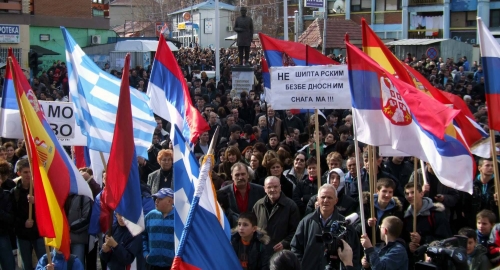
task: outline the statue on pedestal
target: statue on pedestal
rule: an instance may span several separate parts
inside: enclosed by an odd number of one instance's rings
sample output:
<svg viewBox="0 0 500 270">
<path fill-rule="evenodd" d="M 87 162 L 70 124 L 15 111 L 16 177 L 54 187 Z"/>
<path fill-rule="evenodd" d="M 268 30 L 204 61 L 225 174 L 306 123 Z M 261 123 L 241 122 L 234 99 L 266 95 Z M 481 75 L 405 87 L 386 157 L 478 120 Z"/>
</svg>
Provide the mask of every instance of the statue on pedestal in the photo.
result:
<svg viewBox="0 0 500 270">
<path fill-rule="evenodd" d="M 253 39 L 253 33 L 254 31 L 252 18 L 246 16 L 247 11 L 247 7 L 241 7 L 240 10 L 241 16 L 236 19 L 233 30 L 237 33 L 237 43 L 238 49 L 239 65 L 243 65 L 243 58 L 244 57 L 246 65 L 249 65 L 249 60 L 250 46 Z M 243 51 L 245 54 L 243 56 Z"/>
</svg>

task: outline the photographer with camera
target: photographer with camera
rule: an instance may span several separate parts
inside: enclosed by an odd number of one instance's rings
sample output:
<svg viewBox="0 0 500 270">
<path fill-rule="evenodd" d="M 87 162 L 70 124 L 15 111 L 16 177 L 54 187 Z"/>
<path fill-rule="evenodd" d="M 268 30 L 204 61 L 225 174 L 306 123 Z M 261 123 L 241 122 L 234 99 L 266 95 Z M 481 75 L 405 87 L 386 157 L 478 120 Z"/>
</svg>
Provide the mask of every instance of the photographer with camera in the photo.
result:
<svg viewBox="0 0 500 270">
<path fill-rule="evenodd" d="M 354 228 L 345 221 L 345 217 L 339 214 L 335 206 L 337 202 L 336 188 L 330 184 L 325 184 L 318 190 L 318 198 L 319 208 L 302 219 L 299 224 L 291 243 L 291 250 L 296 255 L 300 262 L 303 270 L 332 269 L 346 269 L 346 265 L 339 260 L 338 248 L 344 249 L 343 238 L 352 247 L 353 253 L 353 257 L 352 262 L 355 269 L 360 269 L 360 244 L 358 235 Z"/>
<path fill-rule="evenodd" d="M 362 263 L 364 267 L 371 266 L 372 270 L 382 269 L 386 270 L 393 269 L 408 270 L 408 258 L 404 242 L 402 239 L 398 239 L 403 229 L 403 222 L 397 216 L 389 216 L 384 218 L 380 226 L 380 237 L 386 244 L 380 248 L 374 248 L 367 234 L 361 235 L 361 244 L 364 248 L 367 259 L 363 258 Z"/>
</svg>

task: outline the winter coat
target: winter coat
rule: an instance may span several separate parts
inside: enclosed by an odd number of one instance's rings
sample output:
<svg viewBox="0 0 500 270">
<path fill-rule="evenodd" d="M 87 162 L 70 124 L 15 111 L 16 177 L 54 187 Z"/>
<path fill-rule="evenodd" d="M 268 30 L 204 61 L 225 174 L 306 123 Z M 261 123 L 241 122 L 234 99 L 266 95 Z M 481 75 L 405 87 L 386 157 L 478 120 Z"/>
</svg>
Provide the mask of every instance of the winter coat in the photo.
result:
<svg viewBox="0 0 500 270">
<path fill-rule="evenodd" d="M 395 216 L 403 220 L 403 216 L 404 212 L 403 210 L 403 206 L 401 202 L 397 197 L 393 197 L 385 209 L 380 209 L 378 201 L 378 194 L 374 194 L 374 198 L 375 218 L 377 218 L 376 229 L 376 244 L 384 241 L 380 238 L 380 234 L 378 231 L 378 226 L 382 223 L 383 219 L 389 216 Z M 368 203 L 364 204 L 364 209 L 365 217 L 366 221 L 371 217 L 371 209 L 369 201 Z M 368 226 L 368 222 L 364 223 L 367 229 L 366 232 L 368 236 L 372 239 L 372 229 Z M 361 224 L 358 224 L 357 229 L 359 234 L 361 232 Z M 368 192 L 365 193 L 369 196 Z"/>
<path fill-rule="evenodd" d="M 451 210 L 456 205 L 460 198 L 458 191 L 452 188 L 448 187 L 444 185 L 439 181 L 435 175 L 431 174 L 427 171 L 427 167 L 425 167 L 425 172 L 427 176 L 427 180 L 430 185 L 431 181 L 436 181 L 436 195 L 440 194 L 444 196 L 444 199 L 442 203 L 445 207 L 445 211 L 448 218 L 450 216 Z M 423 179 L 422 170 L 421 168 L 417 170 L 418 179 L 418 183 L 423 186 Z M 413 173 L 409 182 L 413 182 L 414 177 Z M 426 191 L 425 196 L 430 197 L 431 195 Z M 435 200 L 433 197 L 429 199 Z"/>
<path fill-rule="evenodd" d="M 151 189 L 151 193 L 153 194 L 157 193 L 160 188 L 160 181 L 165 181 L 165 179 L 162 172 L 161 168 L 149 174 L 147 183 L 148 185 Z M 167 185 L 169 181 L 170 183 L 170 188 L 174 189 L 173 176 L 173 170 L 172 168 L 166 172 Z"/>
<path fill-rule="evenodd" d="M 81 195 L 69 195 L 65 203 L 65 210 L 70 228 L 70 236 L 72 244 L 88 244 L 88 230 L 90 222 L 91 212 L 92 207 L 93 203 L 89 197 Z"/>
<path fill-rule="evenodd" d="M 371 266 L 371 270 L 407 270 L 409 265 L 409 261 L 404 241 L 399 239 L 394 242 L 390 242 L 379 249 L 378 251 L 373 247 L 365 249 L 365 253 Z"/>
<path fill-rule="evenodd" d="M 14 215 L 12 207 L 13 207 L 9 191 L 0 189 L 0 235 L 10 235 L 14 230 Z"/>
<path fill-rule="evenodd" d="M 75 256 L 69 260 L 73 260 L 71 269 L 69 269 L 69 264 L 72 264 L 68 261 L 66 261 L 63 254 L 52 251 L 51 254 L 51 258 L 52 262 L 55 266 L 54 269 L 57 270 L 84 270 L 84 267 L 82 263 L 76 256 L 72 255 L 70 256 Z M 45 270 L 48 263 L 48 261 L 47 254 L 44 254 L 40 259 L 35 269 L 38 270 Z"/>
<path fill-rule="evenodd" d="M 267 231 L 270 237 L 269 247 L 273 247 L 280 242 L 282 243 L 285 249 L 290 249 L 290 243 L 300 221 L 300 214 L 297 206 L 294 201 L 287 197 L 286 197 L 282 191 L 280 197 L 269 213 L 266 203 L 270 203 L 268 196 L 266 196 L 256 202 L 253 208 L 253 212 L 256 214 L 258 222 L 257 226 Z"/>
<path fill-rule="evenodd" d="M 400 165 L 396 164 L 390 160 L 384 163 L 384 164 L 386 171 L 398 179 L 400 184 L 402 188 L 408 183 L 411 176 L 413 172 L 413 165 L 408 162 L 403 161 Z"/>
<path fill-rule="evenodd" d="M 324 269 L 327 264 L 324 254 L 325 247 L 324 244 L 316 240 L 316 235 L 323 233 L 323 227 L 319 210 L 316 210 L 302 219 L 299 224 L 291 243 L 291 250 L 297 257 L 301 264 L 302 270 L 311 270 Z M 354 269 L 360 269 L 361 267 L 360 260 L 361 262 L 360 253 L 361 255 L 359 236 L 352 225 L 347 225 L 347 234 L 344 239 L 351 247 L 353 251 L 353 259 Z M 338 210 L 334 210 L 331 220 L 334 221 L 341 221 L 345 220 L 344 216 L 339 214 Z"/>
<path fill-rule="evenodd" d="M 248 16 L 238 16 L 235 21 L 234 28 L 233 28 L 237 33 L 237 46 L 250 46 L 253 39 L 253 34 L 254 30 L 252 18 Z"/>
<path fill-rule="evenodd" d="M 247 270 L 265 270 L 269 269 L 269 260 L 270 258 L 267 252 L 267 246 L 269 243 L 270 239 L 266 232 L 262 229 L 258 228 L 253 237 L 247 251 Z M 233 228 L 231 238 L 231 244 L 237 256 L 239 257 L 239 252 L 243 249 L 243 245 L 241 241 L 241 237 L 237 231 L 238 230 Z"/>
<path fill-rule="evenodd" d="M 266 194 L 262 186 L 251 183 L 249 183 L 250 187 L 249 195 L 248 193 L 247 196 L 249 196 L 248 201 L 248 206 L 247 211 L 252 211 L 253 208 L 256 202 L 262 198 L 267 195 Z M 228 185 L 220 189 L 220 192 L 225 192 L 229 199 L 229 207 L 234 213 L 239 214 L 240 214 L 240 212 L 237 203 L 234 191 L 234 184 L 230 185 Z"/>
<path fill-rule="evenodd" d="M 142 256 L 142 238 L 141 234 L 134 236 L 133 237 L 126 226 L 121 226 L 115 222 L 112 229 L 112 236 L 118 244 L 115 248 L 106 253 L 101 249 L 100 253 L 99 253 L 101 261 L 106 261 L 108 269 L 113 270 L 124 270 L 138 257 Z"/>
<path fill-rule="evenodd" d="M 285 170 L 283 174 L 284 174 L 287 179 L 288 179 L 296 185 L 297 185 L 298 182 L 303 181 L 308 179 L 308 174 L 306 169 L 305 168 L 304 173 L 301 179 L 297 179 L 297 176 L 295 172 L 294 168 L 289 169 L 291 170 Z"/>
<path fill-rule="evenodd" d="M 469 267 L 470 270 L 486 270 L 491 269 L 491 265 L 489 260 L 487 256 L 488 252 L 487 248 L 479 244 L 475 248 L 472 254 L 468 255 Z"/>
<path fill-rule="evenodd" d="M 302 217 L 303 215 L 304 217 L 306 207 L 308 203 L 312 196 L 316 195 L 318 191 L 317 180 L 318 179 L 315 179 L 311 181 L 308 179 L 303 181 L 299 181 L 295 187 L 292 199 L 297 205 L 300 211 Z"/>
<path fill-rule="evenodd" d="M 336 206 L 335 205 L 336 208 L 342 216 L 349 216 L 350 214 L 358 212 L 358 204 L 355 200 L 348 196 L 344 194 L 344 189 L 340 189 L 342 190 L 338 190 L 337 195 L 338 200 Z M 316 207 L 315 204 L 317 201 L 317 194 L 313 196 L 312 196 L 308 203 L 305 211 L 305 215 L 307 215 L 315 211 Z"/>
<path fill-rule="evenodd" d="M 14 222 L 15 234 L 18 238 L 26 240 L 35 240 L 40 237 L 38 231 L 35 212 L 36 207 L 33 203 L 32 212 L 33 225 L 30 229 L 25 227 L 25 223 L 28 219 L 29 209 L 29 203 L 27 197 L 29 193 L 29 190 L 22 187 L 22 180 L 20 179 L 17 183 L 15 188 L 11 190 L 10 194 L 12 205 L 12 212 L 14 215 Z"/>
</svg>

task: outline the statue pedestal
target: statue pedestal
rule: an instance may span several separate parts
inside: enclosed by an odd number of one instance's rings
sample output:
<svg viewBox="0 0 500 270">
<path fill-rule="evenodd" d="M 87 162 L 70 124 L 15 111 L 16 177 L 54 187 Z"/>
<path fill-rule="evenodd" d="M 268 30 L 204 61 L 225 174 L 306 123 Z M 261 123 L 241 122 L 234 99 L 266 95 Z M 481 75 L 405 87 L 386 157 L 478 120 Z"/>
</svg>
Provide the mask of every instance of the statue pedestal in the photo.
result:
<svg viewBox="0 0 500 270">
<path fill-rule="evenodd" d="M 247 93 L 251 90 L 253 89 L 254 81 L 254 71 L 253 67 L 247 66 L 235 66 L 233 67 L 232 68 L 232 87 L 231 94 L 233 98 L 236 95 L 240 96 L 238 95 L 243 91 L 247 91 Z"/>
</svg>

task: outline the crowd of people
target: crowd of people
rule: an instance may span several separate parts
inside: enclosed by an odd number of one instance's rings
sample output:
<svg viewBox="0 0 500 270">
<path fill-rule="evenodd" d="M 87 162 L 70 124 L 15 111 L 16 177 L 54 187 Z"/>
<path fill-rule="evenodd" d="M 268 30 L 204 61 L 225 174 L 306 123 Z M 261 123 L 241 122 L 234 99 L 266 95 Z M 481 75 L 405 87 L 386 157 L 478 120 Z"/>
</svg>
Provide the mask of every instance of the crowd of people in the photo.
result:
<svg viewBox="0 0 500 270">
<path fill-rule="evenodd" d="M 474 180 L 473 194 L 469 194 L 443 186 L 428 163 L 414 173 L 412 157 L 380 157 L 376 148 L 374 214 L 370 213 L 369 190 L 369 160 L 366 144 L 354 145 L 351 110 L 323 110 L 324 118 L 320 116 L 320 125 L 316 127 L 313 114 L 294 114 L 292 110 L 277 111 L 263 101 L 262 49 L 251 49 L 249 64 L 255 70 L 255 83 L 252 90 L 237 93 L 232 87 L 231 67 L 238 64 L 238 49 L 221 49 L 220 60 L 221 79 L 218 83 L 206 73 L 215 69 L 215 55 L 211 49 L 181 48 L 176 54 L 178 63 L 183 72 L 193 103 L 210 126 L 210 130 L 202 134 L 194 147 L 194 155 L 201 160 L 207 153 L 216 128 L 220 130 L 215 146 L 216 160 L 212 177 L 218 200 L 232 228 L 231 243 L 243 269 L 324 269 L 329 265 L 335 269 L 413 269 L 416 262 L 438 263 L 435 257 L 425 255 L 421 248 L 441 244 L 455 234 L 466 238 L 466 263 L 470 269 L 490 269 L 500 264 L 500 226 L 495 225 L 499 217 L 492 159 L 477 158 L 478 172 Z M 140 269 L 170 269 L 174 255 L 174 200 L 173 147 L 169 137 L 170 123 L 156 116 L 157 124 L 147 158 L 138 157 L 146 229 L 141 235 L 132 236 L 125 226 L 123 218 L 118 214 L 109 236 L 101 236 L 89 245 L 89 235 L 99 233 L 89 231 L 90 218 L 99 206 L 100 193 L 108 178 L 104 172 L 102 185 L 96 182 L 91 168 L 78 168 L 92 190 L 95 202 L 78 196 L 70 196 L 65 205 L 71 232 L 71 258 L 66 262 L 57 251 L 53 251 L 53 265 L 47 262 L 43 240 L 38 234 L 36 220 L 28 218 L 30 205 L 36 200 L 29 194 L 31 173 L 23 141 L 4 143 L 0 150 L 0 180 L 3 191 L 0 195 L 0 265 L 3 270 L 14 269 L 15 248 L 23 269 L 96 269 L 98 256 L 103 269 L 124 269 L 133 262 Z M 488 129 L 482 67 L 476 63 L 470 65 L 465 57 L 456 61 L 452 58 L 433 61 L 424 57 L 418 59 L 408 54 L 405 61 L 425 76 L 434 86 L 464 98 L 479 124 Z M 68 96 L 67 73 L 64 63 L 55 62 L 52 68 L 33 81 L 33 89 L 41 100 L 62 99 Z M 152 67 L 131 69 L 129 85 L 146 92 Z M 362 234 L 362 225 L 358 219 L 348 224 L 345 220 L 360 214 L 360 191 L 363 199 L 366 234 Z M 344 230 L 340 240 L 328 245 L 320 236 L 326 232 L 336 235 L 336 229 Z M 319 138 L 320 160 L 316 159 L 315 133 Z M 340 63 L 347 62 L 343 56 L 328 55 Z M 119 78 L 121 71 L 104 69 Z M 39 261 L 37 267 L 32 260 L 32 250 Z M 362 166 L 361 175 L 357 174 L 356 165 Z M 362 159 L 356 160 L 356 147 Z M 358 190 L 358 181 L 361 181 L 362 190 Z"/>
</svg>

